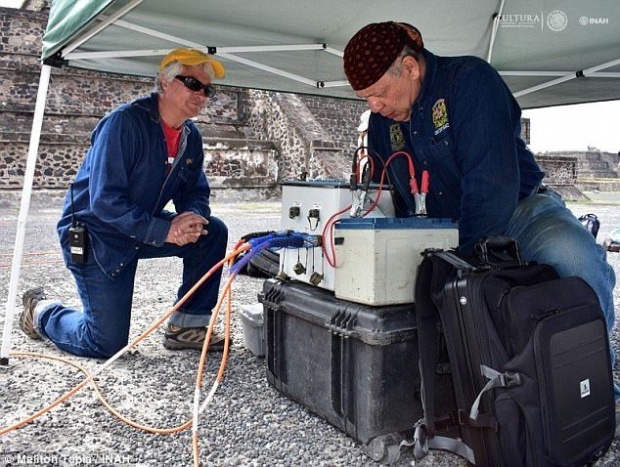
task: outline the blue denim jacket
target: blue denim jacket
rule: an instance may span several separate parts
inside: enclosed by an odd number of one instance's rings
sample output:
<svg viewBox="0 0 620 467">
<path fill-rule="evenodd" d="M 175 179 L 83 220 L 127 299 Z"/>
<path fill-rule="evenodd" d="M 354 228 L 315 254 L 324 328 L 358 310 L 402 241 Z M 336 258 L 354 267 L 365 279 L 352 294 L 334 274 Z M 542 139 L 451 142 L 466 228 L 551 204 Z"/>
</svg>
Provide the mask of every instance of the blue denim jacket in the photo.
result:
<svg viewBox="0 0 620 467">
<path fill-rule="evenodd" d="M 69 230 L 73 217 L 85 225 L 89 235 L 90 251 L 105 274 L 113 278 L 136 257 L 140 244 L 163 246 L 174 214 L 163 209 L 172 199 L 177 212 L 191 211 L 208 218 L 210 214 L 209 200 L 210 190 L 203 168 L 204 153 L 201 135 L 195 125 L 189 120 L 184 123 L 177 156 L 171 170 L 167 173 L 167 149 L 159 115 L 158 94 L 153 94 L 117 108 L 101 120 L 91 135 L 91 146 L 66 196 L 61 218 L 57 225 L 59 237 L 65 258 L 69 260 Z"/>
<path fill-rule="evenodd" d="M 475 57 L 439 57 L 425 50 L 426 68 L 421 94 L 413 105 L 409 122 L 399 123 L 378 114 L 372 114 L 369 123 L 369 148 L 375 162 L 375 178 L 379 174 L 386 159 L 396 151 L 403 150 L 412 155 L 419 185 L 422 171 L 428 170 L 430 178 L 430 186 L 426 201 L 428 216 L 452 218 L 459 221 L 459 249 L 465 253 L 472 253 L 474 244 L 482 237 L 503 233 L 519 201 L 528 196 L 539 186 L 544 174 L 520 137 L 520 108 L 498 73 L 487 62 Z M 409 176 L 406 158 L 398 155 L 388 167 L 389 181 L 394 185 L 396 214 L 400 217 L 412 216 L 415 212 L 415 201 L 409 190 Z"/>
</svg>

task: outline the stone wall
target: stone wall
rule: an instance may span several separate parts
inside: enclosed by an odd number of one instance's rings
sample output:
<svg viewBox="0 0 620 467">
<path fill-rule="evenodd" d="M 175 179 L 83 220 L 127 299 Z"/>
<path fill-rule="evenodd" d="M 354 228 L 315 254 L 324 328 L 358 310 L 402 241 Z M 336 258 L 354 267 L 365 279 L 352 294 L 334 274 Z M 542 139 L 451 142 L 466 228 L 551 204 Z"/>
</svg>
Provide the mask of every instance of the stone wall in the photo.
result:
<svg viewBox="0 0 620 467">
<path fill-rule="evenodd" d="M 288 163 L 279 165 L 280 179 L 296 179 L 309 172 L 311 163 L 309 156 L 310 142 L 314 137 L 322 133 L 320 127 L 297 96 L 263 91 L 248 91 L 253 102 L 250 120 L 250 124 L 262 139 L 274 141 L 279 152 L 283 155 L 282 162 L 286 159 Z"/>
<path fill-rule="evenodd" d="M 76 171 L 89 145 L 89 135 L 101 117 L 120 104 L 152 91 L 154 79 L 106 74 L 70 69 L 53 69 L 48 94 L 35 175 L 35 188 L 66 188 Z M 40 41 L 48 13 L 0 8 L 0 28 L 2 35 L 0 46 L 0 188 L 18 188 L 22 186 L 40 70 L 39 55 L 41 46 Z M 240 167 L 245 179 L 252 178 L 252 169 L 258 166 L 270 167 L 276 154 L 271 146 L 263 152 L 264 145 L 258 145 L 251 163 L 246 157 L 247 151 L 237 141 L 250 139 L 253 133 L 247 125 L 247 99 L 245 90 L 229 88 L 212 99 L 209 108 L 195 119 L 205 138 L 206 159 L 214 168 L 224 167 L 218 160 L 226 159 Z M 262 167 L 253 182 L 269 186 L 275 186 L 277 173 L 271 170 L 271 179 L 266 179 Z M 224 180 L 231 170 L 213 174 Z M 211 139 L 221 139 L 220 145 L 207 144 Z"/>
<path fill-rule="evenodd" d="M 218 94 L 196 121 L 204 137 L 205 169 L 217 196 L 260 198 L 279 196 L 279 181 L 290 179 L 348 179 L 352 157 L 356 147 L 359 116 L 366 108 L 366 102 L 249 90 L 218 86 Z M 120 104 L 152 91 L 153 79 L 100 73 L 71 69 L 53 69 L 51 78 L 33 187 L 65 189 L 74 175 L 89 145 L 89 135 L 102 116 Z M 40 70 L 41 39 L 47 19 L 48 8 L 45 0 L 31 0 L 22 11 L 0 7 L 0 189 L 16 189 L 22 186 Z M 577 161 L 570 158 L 546 157 L 538 156 L 549 184 L 564 185 L 575 182 Z M 523 121 L 524 137 L 529 137 L 529 122 Z"/>
<path fill-rule="evenodd" d="M 345 112 L 334 128 L 329 127 L 335 137 L 315 118 L 302 99 L 295 95 L 255 91 L 219 86 L 218 93 L 203 113 L 195 119 L 205 139 L 205 169 L 216 194 L 218 190 L 254 191 L 263 196 L 278 195 L 280 179 L 306 177 L 331 178 L 341 173 L 345 165 L 343 147 L 350 147 L 355 144 L 358 113 L 354 111 Z M 101 117 L 120 104 L 149 93 L 153 86 L 153 79 L 100 73 L 71 69 L 52 69 L 35 175 L 35 188 L 66 188 L 89 146 L 89 135 Z M 43 11 L 0 9 L 0 148 L 0 188 L 18 188 L 22 186 L 40 70 L 39 57 L 41 45 L 40 41 L 47 18 L 47 11 L 43 6 Z M 325 108 L 336 109 L 341 106 L 348 107 L 352 102 L 325 98 Z M 34 1 L 29 7 L 38 8 Z M 353 102 L 355 109 L 359 103 Z"/>
<path fill-rule="evenodd" d="M 538 154 L 537 158 L 554 161 L 564 159 L 569 159 L 574 160 L 574 176 L 572 182 L 577 189 L 584 191 L 591 191 L 620 192 L 620 155 L 601 151 L 595 148 L 588 148 L 586 152 L 574 151 L 567 151 L 549 152 L 542 154 Z"/>
<path fill-rule="evenodd" d="M 547 185 L 558 187 L 565 186 L 573 186 L 577 177 L 577 166 L 578 158 L 573 156 L 558 156 L 546 154 L 538 154 L 537 160 L 545 174 L 543 182 Z"/>
<path fill-rule="evenodd" d="M 584 152 L 572 151 L 550 152 L 546 154 L 557 156 L 564 156 L 575 157 L 578 159 L 577 170 L 577 179 L 591 179 L 595 178 L 604 179 L 606 178 L 615 179 L 619 178 L 620 160 L 618 154 L 604 152 L 594 148 L 590 148 Z"/>
<path fill-rule="evenodd" d="M 250 124 L 258 134 L 269 140 L 275 141 L 282 156 L 280 162 L 280 180 L 295 179 L 348 179 L 350 171 L 350 162 L 357 143 L 357 128 L 359 116 L 366 106 L 362 103 L 339 99 L 322 98 L 261 91 L 250 91 L 253 102 Z"/>
</svg>

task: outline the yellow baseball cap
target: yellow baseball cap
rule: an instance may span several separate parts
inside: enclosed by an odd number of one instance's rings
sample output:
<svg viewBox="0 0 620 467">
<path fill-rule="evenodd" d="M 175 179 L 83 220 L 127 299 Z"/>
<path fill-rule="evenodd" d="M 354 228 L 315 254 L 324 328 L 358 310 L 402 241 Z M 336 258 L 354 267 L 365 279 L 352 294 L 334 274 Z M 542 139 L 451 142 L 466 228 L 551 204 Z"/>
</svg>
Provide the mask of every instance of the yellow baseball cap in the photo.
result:
<svg viewBox="0 0 620 467">
<path fill-rule="evenodd" d="M 204 63 L 209 63 L 212 65 L 215 72 L 215 78 L 223 78 L 225 75 L 225 70 L 222 64 L 211 56 L 195 49 L 176 49 L 164 57 L 161 62 L 159 69 L 161 70 L 169 64 L 175 61 L 188 66 L 195 66 Z"/>
</svg>

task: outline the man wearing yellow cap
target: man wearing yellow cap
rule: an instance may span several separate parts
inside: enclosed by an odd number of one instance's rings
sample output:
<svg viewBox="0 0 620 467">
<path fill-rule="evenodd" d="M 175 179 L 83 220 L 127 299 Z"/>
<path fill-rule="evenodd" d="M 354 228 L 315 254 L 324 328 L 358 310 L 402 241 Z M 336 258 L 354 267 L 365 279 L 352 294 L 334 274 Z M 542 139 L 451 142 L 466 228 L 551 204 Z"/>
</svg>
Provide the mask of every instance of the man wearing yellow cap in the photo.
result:
<svg viewBox="0 0 620 467">
<path fill-rule="evenodd" d="M 183 275 L 177 301 L 208 271 L 224 257 L 227 243 L 227 228 L 221 220 L 212 216 L 209 204 L 210 187 L 203 171 L 203 146 L 201 134 L 190 119 L 197 116 L 215 93 L 211 80 L 224 77 L 224 67 L 211 56 L 196 50 L 178 49 L 165 56 L 161 62 L 156 83 L 156 93 L 120 106 L 101 120 L 91 136 L 91 146 L 67 194 L 58 228 L 59 237 L 66 266 L 73 273 L 83 310 L 79 310 L 48 299 L 41 287 L 24 293 L 20 324 L 24 332 L 33 339 L 47 338 L 61 349 L 79 356 L 103 358 L 110 357 L 127 344 L 128 340 L 135 275 L 138 259 L 175 256 L 183 258 Z M 202 348 L 212 309 L 216 304 L 221 275 L 221 269 L 170 317 L 163 343 L 169 349 Z M 210 350 L 223 350 L 223 336 L 213 335 Z M 176 213 L 163 209 L 172 200 Z"/>
</svg>

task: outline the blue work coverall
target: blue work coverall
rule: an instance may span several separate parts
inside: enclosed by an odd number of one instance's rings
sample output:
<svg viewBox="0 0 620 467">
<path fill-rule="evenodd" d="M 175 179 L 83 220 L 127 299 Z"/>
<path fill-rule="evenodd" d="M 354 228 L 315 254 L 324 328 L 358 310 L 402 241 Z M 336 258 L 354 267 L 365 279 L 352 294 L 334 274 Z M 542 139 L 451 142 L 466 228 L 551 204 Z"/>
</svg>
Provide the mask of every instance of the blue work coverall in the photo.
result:
<svg viewBox="0 0 620 467">
<path fill-rule="evenodd" d="M 430 184 L 425 205 L 429 216 L 459 220 L 459 251 L 472 255 L 475 243 L 487 236 L 504 235 L 516 238 L 525 261 L 535 261 L 553 266 L 561 277 L 580 276 L 593 288 L 600 301 L 610 333 L 614 325 L 613 289 L 615 285 L 615 273 L 606 260 L 606 252 L 564 204 L 557 192 L 540 188 L 544 174 L 520 136 L 520 107 L 499 74 L 487 62 L 475 57 L 439 57 L 424 49 L 426 67 L 421 92 L 411 109 L 411 119 L 406 122 L 397 122 L 377 114 L 372 114 L 369 123 L 369 152 L 375 163 L 375 178 L 379 174 L 388 158 L 397 151 L 404 151 L 412 156 L 419 187 L 423 170 L 429 171 Z M 405 157 L 395 157 L 387 168 L 390 182 L 394 188 L 394 199 L 397 217 L 406 217 L 415 215 L 415 198 L 410 192 L 408 164 Z"/>
<path fill-rule="evenodd" d="M 109 357 L 126 345 L 128 340 L 135 277 L 138 259 L 177 256 L 183 258 L 183 276 L 177 299 L 181 298 L 203 275 L 225 256 L 227 241 L 227 228 L 221 220 L 211 215 L 209 203 L 210 189 L 203 168 L 202 138 L 196 126 L 189 120 L 184 123 L 178 152 L 172 166 L 168 168 L 168 154 L 158 108 L 158 94 L 154 94 L 120 106 L 102 119 L 91 135 L 91 146 L 66 196 L 58 232 L 66 266 L 73 273 L 84 311 L 65 306 L 59 302 L 45 303 L 43 309 L 37 309 L 36 329 L 60 348 L 74 354 L 89 357 Z M 221 268 L 170 319 L 170 323 L 183 327 L 200 327 L 209 325 L 212 308 L 216 305 L 221 276 Z M 197 242 L 181 246 L 165 242 L 172 218 L 178 213 L 190 211 L 209 219 L 208 235 L 202 235 Z M 71 258 L 69 230 L 74 220 L 84 225 L 88 235 L 88 246 L 85 264 L 76 263 Z M 172 200 L 176 213 L 164 208 Z"/>
</svg>

